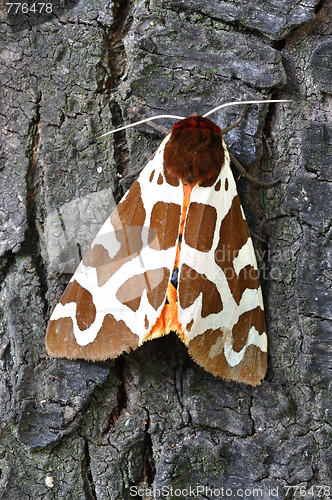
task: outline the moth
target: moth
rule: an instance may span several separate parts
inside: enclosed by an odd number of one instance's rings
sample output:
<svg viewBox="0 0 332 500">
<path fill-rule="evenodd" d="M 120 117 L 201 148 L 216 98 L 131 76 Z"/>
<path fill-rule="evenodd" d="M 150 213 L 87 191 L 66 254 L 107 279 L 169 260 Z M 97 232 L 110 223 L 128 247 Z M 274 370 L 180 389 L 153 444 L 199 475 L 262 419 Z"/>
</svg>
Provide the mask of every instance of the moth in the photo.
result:
<svg viewBox="0 0 332 500">
<path fill-rule="evenodd" d="M 117 207 L 105 222 L 71 280 L 51 316 L 46 332 L 46 349 L 51 356 L 95 361 L 113 358 L 137 348 L 144 342 L 160 337 L 174 331 L 186 345 L 193 360 L 213 375 L 255 386 L 260 384 L 266 373 L 267 359 L 267 338 L 262 295 L 254 249 L 230 167 L 230 156 L 219 127 L 205 116 L 194 115 L 177 122 Z"/>
</svg>

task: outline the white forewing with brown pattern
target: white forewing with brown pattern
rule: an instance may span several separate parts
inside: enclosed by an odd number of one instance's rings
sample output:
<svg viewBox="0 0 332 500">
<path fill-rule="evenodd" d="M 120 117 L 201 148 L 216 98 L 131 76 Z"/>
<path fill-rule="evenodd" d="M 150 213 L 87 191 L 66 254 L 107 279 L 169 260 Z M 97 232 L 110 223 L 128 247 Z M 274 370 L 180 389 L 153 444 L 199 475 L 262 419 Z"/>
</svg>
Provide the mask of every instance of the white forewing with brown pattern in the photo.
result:
<svg viewBox="0 0 332 500">
<path fill-rule="evenodd" d="M 151 160 L 101 229 L 53 312 L 47 329 L 46 344 L 48 352 L 54 356 L 72 359 L 103 360 L 116 357 L 125 351 L 136 348 L 144 341 L 164 335 L 173 329 L 188 347 L 190 354 L 196 362 L 210 372 L 223 378 L 258 385 L 266 373 L 267 340 L 262 297 L 256 261 L 253 247 L 230 167 L 229 154 L 216 125 L 206 118 L 195 116 L 179 122 L 173 127 L 172 134 L 166 137 Z"/>
</svg>

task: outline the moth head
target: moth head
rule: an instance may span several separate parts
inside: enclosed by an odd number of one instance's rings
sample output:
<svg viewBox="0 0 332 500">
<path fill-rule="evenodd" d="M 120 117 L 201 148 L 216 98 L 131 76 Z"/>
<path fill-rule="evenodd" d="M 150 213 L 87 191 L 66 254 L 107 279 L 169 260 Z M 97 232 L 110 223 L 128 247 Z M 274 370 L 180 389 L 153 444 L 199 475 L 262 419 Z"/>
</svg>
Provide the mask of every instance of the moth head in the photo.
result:
<svg viewBox="0 0 332 500">
<path fill-rule="evenodd" d="M 194 185 L 198 183 L 203 186 L 213 184 L 219 174 L 224 162 L 225 152 L 221 135 L 221 130 L 217 125 L 207 118 L 194 114 L 189 117 L 178 122 L 173 126 L 170 138 L 165 146 L 164 153 L 164 167 L 165 173 L 182 181 L 186 185 Z"/>
</svg>

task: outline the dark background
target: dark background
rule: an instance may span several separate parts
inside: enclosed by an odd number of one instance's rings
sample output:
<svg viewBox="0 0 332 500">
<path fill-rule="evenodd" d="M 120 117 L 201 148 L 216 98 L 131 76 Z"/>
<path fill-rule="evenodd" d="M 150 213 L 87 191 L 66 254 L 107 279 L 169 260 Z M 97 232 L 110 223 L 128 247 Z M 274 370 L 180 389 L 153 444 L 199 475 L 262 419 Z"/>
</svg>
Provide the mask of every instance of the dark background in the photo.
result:
<svg viewBox="0 0 332 500">
<path fill-rule="evenodd" d="M 116 500 L 133 498 L 135 487 L 165 488 L 162 492 L 145 492 L 144 498 L 242 498 L 293 498 L 297 485 L 304 499 L 331 498 L 332 422 L 331 379 L 332 357 L 332 265 L 331 218 L 332 196 L 332 48 L 331 1 L 198 0 L 70 1 L 51 2 L 52 13 L 23 12 L 23 1 L 16 15 L 3 3 L 0 8 L 1 120 L 0 211 L 0 497 L 9 500 L 43 499 Z M 260 387 L 253 388 L 215 378 L 196 365 L 189 357 L 185 347 L 174 334 L 148 343 L 134 352 L 104 364 L 51 359 L 45 353 L 44 340 L 47 321 L 70 277 L 49 265 L 45 225 L 48 217 L 72 201 L 109 188 L 118 202 L 129 183 L 120 177 L 140 167 L 157 147 L 163 136 L 146 125 L 96 141 L 98 135 L 131 120 L 128 108 L 136 106 L 142 115 L 203 113 L 223 102 L 263 98 L 292 99 L 290 103 L 250 107 L 244 123 L 224 137 L 231 151 L 252 174 L 265 181 L 280 177 L 281 183 L 271 189 L 258 189 L 241 177 L 238 187 L 250 228 L 266 239 L 266 243 L 254 242 L 260 259 L 269 342 L 268 374 Z M 210 117 L 222 127 L 231 124 L 241 112 L 241 107 L 231 107 Z M 211 488 L 194 496 L 196 486 Z M 77 224 L 84 233 L 85 214 Z M 159 123 L 170 127 L 170 119 Z"/>
</svg>

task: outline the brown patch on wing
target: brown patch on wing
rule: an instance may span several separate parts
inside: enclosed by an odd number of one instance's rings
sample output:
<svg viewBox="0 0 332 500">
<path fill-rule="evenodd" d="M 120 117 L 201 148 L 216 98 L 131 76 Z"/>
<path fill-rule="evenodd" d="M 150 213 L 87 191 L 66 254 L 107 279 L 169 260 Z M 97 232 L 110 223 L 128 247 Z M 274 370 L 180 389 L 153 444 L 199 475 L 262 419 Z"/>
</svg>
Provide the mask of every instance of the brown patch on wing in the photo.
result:
<svg viewBox="0 0 332 500">
<path fill-rule="evenodd" d="M 170 174 L 165 168 L 164 170 L 164 174 L 166 182 L 170 185 L 175 187 L 179 186 L 179 179 Z"/>
<path fill-rule="evenodd" d="M 228 191 L 229 185 L 228 179 L 226 177 L 225 182 L 225 191 Z"/>
<path fill-rule="evenodd" d="M 219 235 L 219 241 L 215 253 L 215 262 L 221 268 L 225 275 L 230 289 L 236 303 L 239 304 L 243 293 L 246 288 L 254 289 L 258 289 L 260 285 L 257 271 L 250 265 L 243 267 L 238 276 L 235 271 L 233 263 L 235 258 L 238 256 L 240 250 L 250 237 L 247 225 L 242 214 L 239 196 L 235 196 L 229 211 L 221 223 Z"/>
<path fill-rule="evenodd" d="M 64 305 L 68 303 L 75 302 L 77 305 L 76 314 L 76 318 L 79 329 L 83 331 L 91 326 L 95 319 L 96 313 L 96 308 L 93 302 L 93 298 L 90 292 L 84 288 L 75 280 L 69 283 L 63 295 L 60 300 L 60 304 Z"/>
<path fill-rule="evenodd" d="M 247 341 L 249 332 L 252 326 L 254 326 L 260 335 L 266 331 L 265 319 L 263 310 L 259 306 L 251 310 L 244 313 L 239 317 L 238 322 L 234 326 L 232 330 L 233 344 L 233 350 L 239 353 L 245 345 Z"/>
<path fill-rule="evenodd" d="M 86 266 L 91 266 L 96 268 L 98 274 L 98 269 L 111 264 L 113 259 L 111 259 L 108 252 L 102 244 L 95 244 L 91 250 L 87 254 L 83 260 L 83 264 Z M 100 282 L 98 286 L 101 286 Z M 101 277 L 98 275 L 99 279 Z"/>
<path fill-rule="evenodd" d="M 181 212 L 181 206 L 174 203 L 167 203 L 159 200 L 153 207 L 150 220 L 149 243 L 150 248 L 157 250 L 165 250 L 175 246 L 178 237 Z M 156 233 L 157 238 L 154 237 Z"/>
<path fill-rule="evenodd" d="M 189 206 L 185 228 L 184 237 L 185 242 L 191 247 L 203 252 L 208 252 L 212 247 L 217 217 L 217 212 L 214 206 L 192 202 Z"/>
<path fill-rule="evenodd" d="M 158 185 L 162 185 L 163 183 L 163 178 L 161 174 L 159 172 L 158 180 L 157 178 L 157 183 Z"/>
<path fill-rule="evenodd" d="M 194 323 L 194 322 L 193 318 L 186 326 L 186 331 L 189 332 L 190 332 L 192 327 Z"/>
<path fill-rule="evenodd" d="M 104 344 L 108 343 L 107 344 L 107 348 L 108 352 L 111 352 L 113 357 L 117 356 L 123 352 L 128 352 L 135 349 L 139 346 L 139 339 L 138 335 L 134 334 L 127 326 L 122 320 L 118 321 L 110 314 L 106 314 L 102 326 L 97 335 L 96 341 L 100 335 L 101 339 L 100 343 L 102 344 L 102 337 L 104 337 Z M 115 332 L 119 333 L 110 335 L 110 332 Z"/>
<path fill-rule="evenodd" d="M 146 215 L 143 202 L 141 196 L 141 190 L 139 182 L 135 180 L 135 182 L 131 187 L 125 199 L 118 205 L 116 210 L 113 213 L 111 217 L 111 221 L 115 229 L 122 229 L 123 226 L 143 226 L 145 221 Z"/>
<path fill-rule="evenodd" d="M 260 285 L 259 280 L 259 275 L 257 270 L 251 265 L 248 265 L 240 270 L 237 280 L 230 280 L 231 285 L 231 289 L 235 302 L 239 305 L 243 292 L 247 289 L 258 289 Z"/>
<path fill-rule="evenodd" d="M 117 240 L 120 244 L 120 249 L 112 259 L 102 244 L 97 244 L 91 249 L 83 260 L 83 265 L 95 267 L 97 271 L 98 281 L 98 286 L 103 286 L 116 271 L 126 262 L 130 260 L 140 253 L 143 247 L 142 238 L 142 228 L 144 225 L 146 214 L 141 196 L 141 191 L 139 183 L 136 180 L 130 189 L 126 198 L 118 206 L 111 215 L 111 220 Z"/>
<path fill-rule="evenodd" d="M 149 182 L 152 182 L 155 172 L 155 170 L 153 170 L 150 175 L 149 180 Z"/>
<path fill-rule="evenodd" d="M 88 266 L 95 267 L 97 272 L 98 286 L 103 286 L 114 273 L 118 270 L 121 265 L 120 260 L 111 259 L 108 252 L 102 244 L 95 244 L 83 259 L 83 265 Z"/>
<path fill-rule="evenodd" d="M 135 349 L 139 346 L 139 337 L 130 330 L 123 321 L 116 321 L 112 314 L 107 314 L 104 319 L 102 326 L 97 335 L 94 341 L 85 346 L 81 346 L 77 344 L 73 331 L 73 327 L 71 318 L 62 318 L 55 320 L 49 322 L 47 330 L 45 343 L 48 352 L 51 356 L 72 359 L 82 359 L 96 361 L 117 358 L 123 351 L 128 352 Z"/>
<path fill-rule="evenodd" d="M 222 301 L 218 290 L 215 284 L 211 281 L 203 274 L 199 273 L 184 263 L 181 267 L 180 272 L 178 295 L 180 305 L 184 310 L 192 305 L 202 292 L 202 309 L 201 314 L 204 319 L 211 314 L 216 314 L 222 311 L 223 307 Z"/>
<path fill-rule="evenodd" d="M 127 280 L 118 290 L 116 294 L 117 299 L 123 304 L 125 305 L 135 312 L 137 311 L 140 305 L 141 297 L 144 291 L 147 290 L 147 297 L 149 302 L 156 311 L 165 299 L 167 288 L 170 276 L 170 271 L 166 268 L 160 268 L 155 270 L 150 270 L 141 274 L 135 275 Z"/>
<path fill-rule="evenodd" d="M 221 187 L 221 180 L 219 180 L 216 184 L 214 189 L 216 190 L 214 191 L 219 191 Z"/>
<path fill-rule="evenodd" d="M 260 350 L 257 346 L 251 345 L 247 347 L 243 360 L 237 366 L 233 367 L 229 366 L 224 354 L 223 348 L 221 348 L 219 353 L 213 358 L 209 356 L 211 347 L 216 344 L 219 338 L 224 336 L 224 332 L 220 329 L 216 330 L 208 330 L 201 335 L 198 335 L 191 340 L 188 345 L 189 353 L 194 360 L 207 371 L 216 376 L 220 376 L 226 380 L 232 380 L 245 383 L 253 386 L 260 385 L 262 380 L 265 376 L 267 364 L 267 353 Z"/>
<path fill-rule="evenodd" d="M 99 287 L 103 286 L 115 272 L 117 272 L 123 264 L 131 260 L 137 256 L 143 248 L 142 235 L 142 226 L 129 226 L 119 230 L 115 230 L 114 232 L 117 242 L 120 243 L 120 249 L 113 258 L 110 258 L 108 252 L 102 244 L 95 244 L 83 260 L 84 266 L 92 266 L 96 268 Z"/>
</svg>

